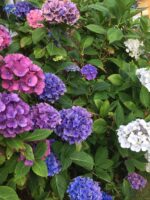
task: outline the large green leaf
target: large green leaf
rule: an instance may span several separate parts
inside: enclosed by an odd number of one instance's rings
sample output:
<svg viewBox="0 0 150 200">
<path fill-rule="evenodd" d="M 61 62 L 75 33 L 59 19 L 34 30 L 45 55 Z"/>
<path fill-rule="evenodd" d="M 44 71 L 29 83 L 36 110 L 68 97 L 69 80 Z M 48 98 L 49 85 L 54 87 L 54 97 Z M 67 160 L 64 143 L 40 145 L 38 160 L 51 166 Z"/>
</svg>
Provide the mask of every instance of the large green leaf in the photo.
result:
<svg viewBox="0 0 150 200">
<path fill-rule="evenodd" d="M 32 167 L 33 172 L 37 175 L 43 177 L 47 177 L 48 175 L 48 171 L 47 166 L 45 162 L 46 161 L 40 160 L 36 161 L 35 161 L 33 166 Z"/>
<path fill-rule="evenodd" d="M 123 34 L 121 30 L 116 28 L 110 28 L 107 33 L 107 38 L 108 36 L 109 43 L 113 43 L 114 42 L 119 41 L 123 38 Z"/>
<path fill-rule="evenodd" d="M 106 32 L 104 28 L 102 26 L 94 24 L 90 24 L 86 26 L 87 29 L 95 33 L 101 34 L 105 34 Z"/>
<path fill-rule="evenodd" d="M 40 40 L 43 40 L 46 34 L 46 30 L 43 28 L 39 28 L 35 29 L 32 33 L 32 39 L 34 44 L 38 43 Z"/>
<path fill-rule="evenodd" d="M 92 157 L 93 156 L 91 156 L 88 154 L 84 152 L 75 152 L 71 154 L 70 158 L 72 161 L 74 163 L 78 165 L 83 167 L 84 168 L 88 170 L 92 170 L 94 165 L 94 161 Z"/>
<path fill-rule="evenodd" d="M 19 200 L 19 198 L 17 194 L 11 187 L 5 186 L 0 186 L 0 200 Z"/>
<path fill-rule="evenodd" d="M 23 161 L 21 161 L 17 163 L 15 170 L 15 178 L 16 180 L 21 178 L 27 175 L 27 174 L 30 170 L 30 167 L 29 166 L 25 166 Z"/>
<path fill-rule="evenodd" d="M 144 87 L 142 87 L 140 93 L 140 100 L 141 102 L 145 107 L 149 107 L 150 105 L 150 94 L 146 88 Z"/>
<path fill-rule="evenodd" d="M 93 128 L 95 133 L 100 134 L 105 133 L 107 129 L 107 123 L 104 119 L 100 118 L 102 119 L 98 119 L 94 121 Z"/>
</svg>

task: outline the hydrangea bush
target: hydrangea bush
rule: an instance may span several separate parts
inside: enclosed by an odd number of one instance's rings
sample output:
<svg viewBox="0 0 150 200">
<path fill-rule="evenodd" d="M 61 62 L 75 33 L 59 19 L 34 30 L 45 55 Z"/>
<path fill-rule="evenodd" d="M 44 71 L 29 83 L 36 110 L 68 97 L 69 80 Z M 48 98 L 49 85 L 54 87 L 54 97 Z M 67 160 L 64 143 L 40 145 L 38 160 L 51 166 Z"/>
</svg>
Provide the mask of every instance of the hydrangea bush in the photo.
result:
<svg viewBox="0 0 150 200">
<path fill-rule="evenodd" d="M 0 199 L 25 200 L 29 199 L 42 200 L 133 200 L 137 194 L 142 193 L 149 183 L 150 163 L 150 53 L 150 19 L 140 13 L 144 10 L 136 8 L 137 0 L 29 0 L 16 2 L 12 0 L 9 4 L 4 1 L 0 1 L 0 127 Z"/>
</svg>

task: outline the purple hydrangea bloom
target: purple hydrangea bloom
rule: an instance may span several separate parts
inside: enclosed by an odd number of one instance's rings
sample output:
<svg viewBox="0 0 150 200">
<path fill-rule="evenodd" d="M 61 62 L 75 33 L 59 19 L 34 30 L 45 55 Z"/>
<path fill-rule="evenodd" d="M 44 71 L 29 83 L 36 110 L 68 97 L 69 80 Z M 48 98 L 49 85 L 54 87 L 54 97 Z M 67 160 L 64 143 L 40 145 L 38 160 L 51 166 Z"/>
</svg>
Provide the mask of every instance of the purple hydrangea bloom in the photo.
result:
<svg viewBox="0 0 150 200">
<path fill-rule="evenodd" d="M 61 123 L 61 118 L 59 112 L 53 107 L 46 103 L 40 103 L 34 106 L 32 106 L 31 111 L 31 117 L 34 124 L 34 129 L 39 129 L 37 128 L 44 129 L 53 129 L 58 125 Z"/>
<path fill-rule="evenodd" d="M 17 94 L 13 93 L 8 94 L 6 93 L 0 93 L 0 134 L 1 134 L 5 137 L 16 137 L 17 134 L 20 134 L 26 131 L 32 130 L 31 129 L 33 124 L 29 113 L 30 113 L 30 109 L 29 105 L 22 101 Z"/>
<path fill-rule="evenodd" d="M 54 176 L 54 175 L 59 173 L 61 170 L 62 169 L 60 161 L 58 160 L 56 156 L 52 153 L 46 158 L 46 160 L 45 161 L 47 165 L 48 172 L 48 176 Z"/>
<path fill-rule="evenodd" d="M 104 192 L 102 192 L 102 200 L 113 200 L 112 196 Z"/>
<path fill-rule="evenodd" d="M 69 144 L 80 143 L 85 140 L 86 140 L 88 136 L 92 133 L 92 126 L 93 122 L 91 118 L 91 115 L 86 109 L 79 106 L 73 106 L 72 108 L 68 109 L 64 109 L 60 111 L 60 113 L 62 120 L 61 124 L 56 127 L 55 132 L 58 136 L 59 136 L 64 140 L 69 142 Z"/>
<path fill-rule="evenodd" d="M 81 74 L 88 80 L 92 80 L 95 79 L 98 73 L 97 68 L 96 67 L 91 65 L 92 64 L 88 64 L 84 66 L 83 66 L 81 70 Z"/>
<path fill-rule="evenodd" d="M 62 80 L 57 76 L 51 73 L 45 73 L 45 87 L 43 93 L 38 97 L 42 100 L 47 101 L 51 103 L 53 103 L 61 97 L 66 91 L 66 87 Z"/>
<path fill-rule="evenodd" d="M 18 160 L 19 161 L 23 161 L 25 166 L 33 166 L 34 162 L 35 161 L 29 160 L 27 160 L 23 154 L 20 154 L 20 156 Z"/>
<path fill-rule="evenodd" d="M 15 9 L 15 5 L 13 4 L 8 4 L 4 7 L 4 11 L 8 14 L 13 14 Z"/>
<path fill-rule="evenodd" d="M 75 4 L 71 2 L 68 0 L 48 0 L 43 4 L 42 9 L 44 18 L 50 23 L 57 23 L 55 24 L 62 23 L 66 23 L 72 25 L 79 19 L 79 12 Z"/>
<path fill-rule="evenodd" d="M 147 183 L 147 180 L 145 178 L 138 174 L 134 172 L 135 173 L 132 173 L 128 174 L 127 179 L 131 185 L 132 188 L 136 190 L 139 190 L 145 187 Z"/>
<path fill-rule="evenodd" d="M 15 4 L 15 8 L 13 12 L 14 16 L 15 15 L 19 18 L 25 18 L 26 16 L 30 11 L 31 10 L 36 9 L 36 7 L 29 2 L 23 1 L 22 2 L 18 2 Z"/>
<path fill-rule="evenodd" d="M 101 189 L 98 183 L 98 182 L 93 181 L 91 178 L 85 177 L 79 177 L 81 176 L 77 177 L 73 180 L 68 187 L 67 192 L 69 194 L 70 200 L 102 200 L 102 194 Z"/>
<path fill-rule="evenodd" d="M 65 69 L 65 71 L 70 72 L 70 71 L 73 72 L 80 71 L 80 69 L 77 65 L 73 64 L 74 65 L 67 66 Z"/>
</svg>

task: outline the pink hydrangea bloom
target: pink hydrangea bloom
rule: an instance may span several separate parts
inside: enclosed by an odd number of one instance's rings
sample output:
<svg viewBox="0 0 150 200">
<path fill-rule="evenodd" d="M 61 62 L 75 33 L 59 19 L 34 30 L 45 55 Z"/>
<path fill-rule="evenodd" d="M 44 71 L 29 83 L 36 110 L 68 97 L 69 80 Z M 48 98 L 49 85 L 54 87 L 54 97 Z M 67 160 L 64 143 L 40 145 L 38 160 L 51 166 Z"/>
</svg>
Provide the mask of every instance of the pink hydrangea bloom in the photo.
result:
<svg viewBox="0 0 150 200">
<path fill-rule="evenodd" d="M 18 91 L 30 94 L 33 93 L 39 95 L 42 93 L 45 86 L 45 77 L 41 68 L 34 64 L 33 63 L 29 58 L 21 54 L 16 54 L 18 53 L 14 54 L 11 54 L 7 55 L 4 59 L 4 63 L 1 67 L 0 70 L 0 74 L 2 81 L 2 86 L 5 90 L 6 89 L 11 92 L 14 91 Z"/>
<path fill-rule="evenodd" d="M 44 18 L 42 15 L 42 11 L 38 9 L 34 9 L 36 10 L 31 10 L 27 15 L 27 21 L 30 27 L 35 28 L 40 28 L 44 26 L 41 22 L 45 19 Z"/>
<path fill-rule="evenodd" d="M 0 26 L 0 51 L 3 50 L 3 49 L 8 47 L 11 43 L 11 36 L 8 30 L 5 26 L 1 25 Z"/>
</svg>

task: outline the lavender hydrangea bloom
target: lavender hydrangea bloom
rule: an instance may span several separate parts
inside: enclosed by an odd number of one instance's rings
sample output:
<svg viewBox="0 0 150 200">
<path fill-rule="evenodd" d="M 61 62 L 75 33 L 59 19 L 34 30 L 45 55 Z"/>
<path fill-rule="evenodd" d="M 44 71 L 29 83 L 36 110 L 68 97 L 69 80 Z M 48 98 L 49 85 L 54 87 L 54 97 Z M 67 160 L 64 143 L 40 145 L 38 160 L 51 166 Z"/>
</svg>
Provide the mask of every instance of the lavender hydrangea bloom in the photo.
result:
<svg viewBox="0 0 150 200">
<path fill-rule="evenodd" d="M 36 7 L 30 3 L 25 1 L 21 1 L 23 2 L 18 2 L 15 4 L 15 8 L 13 12 L 14 14 L 15 15 L 19 18 L 25 18 L 28 12 L 29 14 L 30 10 L 36 9 Z"/>
<path fill-rule="evenodd" d="M 95 182 L 91 179 L 87 177 L 79 177 L 81 176 L 77 177 L 73 180 L 68 187 L 67 192 L 69 194 L 70 200 L 102 200 L 102 194 L 101 189 L 97 182 Z"/>
<path fill-rule="evenodd" d="M 108 193 L 102 192 L 102 200 L 113 200 L 112 196 L 107 194 Z"/>
<path fill-rule="evenodd" d="M 83 66 L 81 70 L 81 74 L 88 80 L 92 80 L 95 79 L 98 73 L 97 68 L 96 67 L 91 65 L 92 64 L 88 64 L 84 66 Z"/>
<path fill-rule="evenodd" d="M 67 66 L 65 69 L 65 71 L 69 72 L 73 72 L 80 71 L 80 69 L 77 65 L 73 64 L 74 65 Z"/>
<path fill-rule="evenodd" d="M 62 23 L 66 23 L 72 25 L 79 19 L 79 12 L 75 4 L 73 3 L 68 0 L 64 1 L 65 0 L 48 0 L 43 4 L 42 9 L 44 18 L 50 23 L 57 23 L 55 24 Z"/>
<path fill-rule="evenodd" d="M 31 111 L 31 117 L 34 124 L 34 129 L 40 128 L 41 129 L 53 129 L 58 125 L 61 123 L 61 118 L 59 112 L 53 107 L 46 103 L 40 103 L 34 106 L 32 106 Z"/>
<path fill-rule="evenodd" d="M 60 172 L 62 167 L 61 168 L 61 163 L 60 162 L 57 158 L 52 152 L 46 159 L 45 161 L 47 165 L 48 172 L 48 176 L 54 176 L 54 175 L 59 173 Z"/>
<path fill-rule="evenodd" d="M 66 91 L 66 87 L 62 80 L 57 76 L 51 73 L 45 73 L 45 87 L 43 93 L 38 97 L 42 100 L 47 101 L 51 103 L 53 103 L 59 99 Z"/>
<path fill-rule="evenodd" d="M 31 120 L 29 112 L 30 112 L 30 108 L 29 105 L 24 102 L 19 98 L 17 94 L 13 93 L 8 94 L 6 93 L 0 93 L 0 134 L 1 134 L 5 137 L 9 138 L 12 137 L 16 137 L 17 134 L 20 134 L 26 131 L 28 131 L 32 129 L 32 120 Z"/>
<path fill-rule="evenodd" d="M 85 140 L 86 140 L 88 136 L 92 133 L 92 126 L 93 122 L 91 118 L 91 115 L 86 109 L 79 106 L 74 106 L 70 109 L 64 109 L 60 111 L 60 113 L 62 120 L 61 124 L 56 127 L 55 132 L 58 136 L 59 136 L 64 140 L 69 142 L 69 144 L 80 143 Z"/>
<path fill-rule="evenodd" d="M 9 14 L 13 14 L 15 9 L 15 5 L 13 4 L 6 4 L 8 5 L 4 6 L 4 10 L 9 16 Z"/>
<path fill-rule="evenodd" d="M 145 187 L 147 183 L 147 180 L 145 178 L 138 174 L 134 172 L 135 173 L 132 173 L 128 174 L 127 179 L 131 185 L 132 188 L 136 190 L 139 190 Z"/>
</svg>

